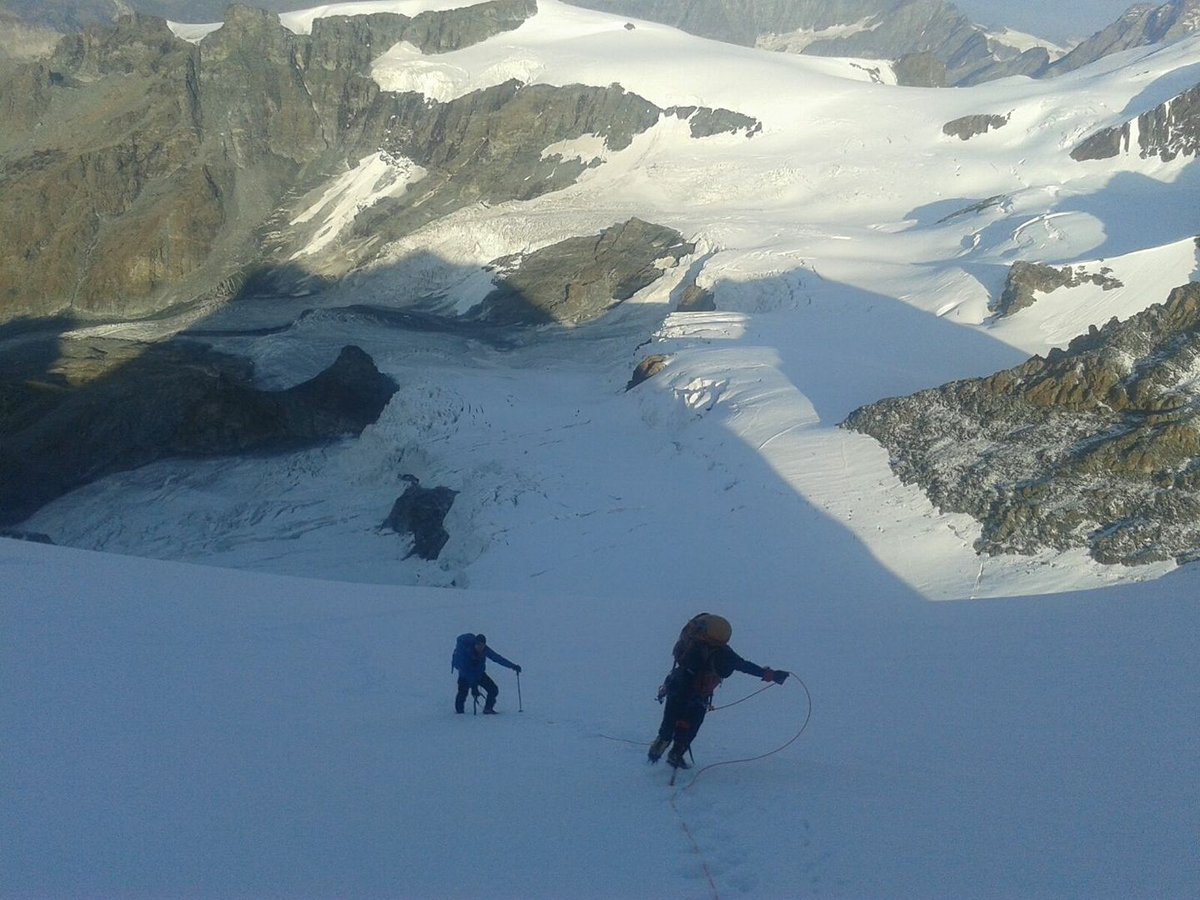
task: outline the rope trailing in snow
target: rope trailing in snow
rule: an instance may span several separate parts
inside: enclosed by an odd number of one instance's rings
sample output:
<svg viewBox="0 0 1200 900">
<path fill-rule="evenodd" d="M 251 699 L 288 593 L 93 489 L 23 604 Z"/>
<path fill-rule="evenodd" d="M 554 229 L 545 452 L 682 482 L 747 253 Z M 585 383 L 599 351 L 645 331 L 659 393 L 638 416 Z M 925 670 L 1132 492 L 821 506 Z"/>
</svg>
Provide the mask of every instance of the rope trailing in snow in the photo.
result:
<svg viewBox="0 0 1200 900">
<path fill-rule="evenodd" d="M 686 820 L 680 812 L 676 805 L 676 799 L 679 793 L 679 789 L 675 789 L 672 793 L 669 802 L 679 821 L 684 832 L 690 841 L 696 854 L 700 861 L 701 866 L 710 886 L 714 900 L 719 900 L 719 893 L 713 876 L 699 844 L 688 825 Z"/>
<path fill-rule="evenodd" d="M 813 703 L 810 691 L 804 681 L 793 674 L 792 677 L 799 683 L 805 694 L 807 705 L 806 715 L 798 731 L 787 741 L 776 749 L 757 756 L 714 763 L 699 769 L 686 786 L 681 789 L 677 788 L 672 793 L 669 803 L 680 822 L 682 829 L 692 844 L 711 889 L 714 900 L 720 900 L 715 880 L 702 850 L 676 803 L 677 798 L 680 793 L 690 790 L 703 772 L 716 767 L 761 760 L 781 752 L 800 738 L 806 729 L 811 719 Z M 728 708 L 753 697 L 772 686 L 771 684 L 739 700 L 721 707 L 716 707 L 712 710 Z"/>
<path fill-rule="evenodd" d="M 692 782 L 705 770 L 719 766 L 760 760 L 779 753 L 798 739 L 807 727 L 812 713 L 812 699 L 807 685 L 797 676 L 793 673 L 790 677 L 800 684 L 805 693 L 808 707 L 804 721 L 799 731 L 784 744 L 773 750 L 758 756 L 715 763 L 698 770 Z M 774 682 L 765 686 L 738 700 L 719 706 L 711 707 L 709 711 L 714 712 L 730 708 L 746 701 L 776 686 Z M 645 748 L 649 745 L 643 740 L 639 740 L 616 737 L 598 732 L 597 737 L 614 742 L 624 743 Z"/>
<path fill-rule="evenodd" d="M 730 708 L 751 699 L 756 696 L 769 689 L 776 686 L 773 682 L 767 685 L 738 700 L 719 706 L 711 707 L 709 711 L 713 712 Z M 624 743 L 645 748 L 649 745 L 644 740 L 640 740 L 616 737 L 602 733 L 597 733 L 597 737 L 614 742 Z"/>
<path fill-rule="evenodd" d="M 804 692 L 807 704 L 806 714 L 798 731 L 782 745 L 768 752 L 756 756 L 723 761 L 707 765 L 698 770 L 683 790 L 690 790 L 703 773 L 711 769 L 723 766 L 758 761 L 780 753 L 799 739 L 806 729 L 811 719 L 813 708 L 811 693 L 804 681 L 793 673 L 792 678 L 800 685 Z M 729 707 L 737 704 L 728 704 Z"/>
</svg>

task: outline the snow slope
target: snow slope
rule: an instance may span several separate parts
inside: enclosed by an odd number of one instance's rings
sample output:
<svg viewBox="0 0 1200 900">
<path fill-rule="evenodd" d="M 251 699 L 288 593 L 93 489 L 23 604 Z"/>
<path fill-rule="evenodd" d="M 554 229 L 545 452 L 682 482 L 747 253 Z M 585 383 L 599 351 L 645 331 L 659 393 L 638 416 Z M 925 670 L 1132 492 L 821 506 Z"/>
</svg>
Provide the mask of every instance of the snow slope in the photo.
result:
<svg viewBox="0 0 1200 900">
<path fill-rule="evenodd" d="M 594 599 L 586 591 L 502 593 L 366 586 L 193 567 L 0 540 L 0 712 L 6 749 L 0 759 L 0 894 L 9 897 L 181 897 L 598 898 L 1000 897 L 1187 898 L 1200 892 L 1200 859 L 1194 851 L 1200 811 L 1200 693 L 1193 639 L 1200 625 L 1196 569 L 1182 570 L 1156 582 L 1083 594 L 993 602 L 928 604 L 867 559 L 855 570 L 809 564 L 785 595 L 733 595 L 716 607 L 734 622 L 733 647 L 760 664 L 793 670 L 798 678 L 711 714 L 695 745 L 697 767 L 671 789 L 664 763 L 650 768 L 643 754 L 661 713 L 653 698 L 679 627 L 701 604 L 644 591 Z M 514 674 L 496 666 L 501 716 L 454 716 L 449 658 L 456 633 L 481 630 L 497 650 L 523 666 L 519 703 Z M 722 706 L 749 697 L 762 683 L 736 674 L 716 694 Z"/>
<path fill-rule="evenodd" d="M 376 74 L 447 97 L 510 77 L 623 84 L 659 104 L 721 104 L 761 118 L 762 134 L 692 140 L 672 118 L 618 154 L 597 138 L 554 149 L 606 159 L 571 189 L 529 203 L 468 209 L 392 247 L 383 262 L 330 294 L 217 311 L 203 325 L 255 360 L 263 386 L 284 387 L 317 373 L 346 342 L 360 344 L 402 388 L 362 439 L 277 458 L 165 462 L 101 481 L 43 509 L 26 527 L 101 553 L 0 540 L 0 895 L 16 897 L 770 898 L 989 897 L 1185 898 L 1200 895 L 1200 684 L 1196 569 L 1100 567 L 1075 554 L 979 559 L 970 548 L 979 528 L 963 516 L 943 515 L 892 476 L 878 444 L 835 427 L 856 405 L 1012 365 L 1114 315 L 1129 316 L 1195 275 L 1194 165 L 1127 158 L 1076 165 L 1066 155 L 1081 137 L 1140 113 L 1190 85 L 1199 43 L 1135 51 L 1046 84 L 1019 79 L 935 93 L 880 84 L 855 61 L 809 60 L 720 45 L 543 1 L 534 21 L 478 47 L 421 61 L 397 47 Z M 460 307 L 482 295 L 481 264 L 637 215 L 677 228 L 698 244 L 695 256 L 596 325 L 495 346 L 480 335 L 405 330 L 356 306 L 442 290 Z M 661 711 L 653 700 L 681 622 L 703 608 L 729 616 L 740 653 L 798 677 L 711 715 L 695 747 L 699 769 L 674 788 L 643 757 Z M 408 560 L 406 539 L 378 530 L 408 472 L 458 491 L 441 560 Z M 500 669 L 501 717 L 453 716 L 449 656 L 455 635 L 470 629 L 524 667 L 521 683 Z M 364 160 L 302 210 L 316 259 L 366 202 L 418 174 L 382 157 Z M 1014 259 L 1112 269 L 1126 287 L 1059 290 L 1000 323 L 987 310 Z M 1009 115 L 1006 126 L 965 142 L 941 133 L 943 122 L 974 113 Z M 679 289 L 693 280 L 716 295 L 716 312 L 673 313 Z M 662 374 L 626 394 L 631 368 L 650 351 L 671 355 Z M 737 674 L 717 694 L 721 705 L 747 698 L 760 684 Z M 340 6 L 284 18 L 296 31 Z M 412 13 L 431 3 L 355 4 Z"/>
</svg>

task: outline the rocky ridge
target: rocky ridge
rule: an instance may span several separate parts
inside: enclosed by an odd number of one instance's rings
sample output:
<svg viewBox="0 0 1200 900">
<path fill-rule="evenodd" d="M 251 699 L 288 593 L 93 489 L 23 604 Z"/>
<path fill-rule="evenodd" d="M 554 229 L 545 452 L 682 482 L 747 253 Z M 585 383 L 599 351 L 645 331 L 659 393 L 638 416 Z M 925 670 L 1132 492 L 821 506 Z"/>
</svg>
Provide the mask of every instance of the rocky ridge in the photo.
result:
<svg viewBox="0 0 1200 900">
<path fill-rule="evenodd" d="M 973 137 L 1004 127 L 1010 121 L 1010 115 L 999 115 L 976 114 L 958 118 L 947 123 L 943 127 L 943 133 L 949 136 L 954 136 L 966 141 Z"/>
<path fill-rule="evenodd" d="M 905 397 L 884 400 L 853 411 L 842 426 L 872 436 L 889 450 L 892 468 L 904 482 L 918 484 L 938 509 L 970 514 L 983 525 L 976 547 L 981 553 L 1028 553 L 1084 547 L 1100 562 L 1133 565 L 1166 559 L 1189 561 L 1200 557 L 1200 392 L 1196 388 L 1200 362 L 1200 284 L 1191 283 L 1174 290 L 1168 299 L 1123 322 L 1113 321 L 1073 340 L 1069 346 L 986 378 L 956 382 Z"/>
<path fill-rule="evenodd" d="M 1103 30 L 1084 41 L 1049 67 L 1048 74 L 1057 75 L 1080 68 L 1108 55 L 1137 47 L 1176 41 L 1200 31 L 1200 0 L 1171 0 L 1158 6 L 1147 3 L 1139 3 L 1131 6 L 1119 19 Z"/>
<path fill-rule="evenodd" d="M 334 279 L 369 261 L 379 247 L 468 204 L 526 199 L 569 185 L 596 160 L 565 159 L 542 151 L 555 143 L 595 133 L 616 150 L 669 114 L 687 119 L 696 138 L 734 130 L 754 134 L 759 124 L 730 110 L 662 110 L 619 87 L 524 85 L 513 80 L 442 104 L 415 93 L 387 93 L 366 75 L 372 59 L 403 39 L 430 53 L 452 50 L 517 26 L 537 9 L 533 0 L 497 0 L 468 8 L 408 17 L 391 14 L 316 19 L 310 36 L 288 32 L 274 14 L 239 6 L 230 7 L 224 26 L 193 45 L 177 39 L 161 20 L 137 15 L 63 39 L 52 59 L 10 70 L 0 77 L 0 105 L 15 127 L 0 137 L 0 186 L 6 199 L 0 218 L 0 322 L 60 315 L 86 321 L 145 316 L 198 300 L 235 295 L 252 277 L 258 289 L 286 292 L 314 277 Z M 334 177 L 379 152 L 421 167 L 424 177 L 365 211 L 324 253 L 296 258 L 312 234 L 295 224 L 299 208 Z"/>
</svg>

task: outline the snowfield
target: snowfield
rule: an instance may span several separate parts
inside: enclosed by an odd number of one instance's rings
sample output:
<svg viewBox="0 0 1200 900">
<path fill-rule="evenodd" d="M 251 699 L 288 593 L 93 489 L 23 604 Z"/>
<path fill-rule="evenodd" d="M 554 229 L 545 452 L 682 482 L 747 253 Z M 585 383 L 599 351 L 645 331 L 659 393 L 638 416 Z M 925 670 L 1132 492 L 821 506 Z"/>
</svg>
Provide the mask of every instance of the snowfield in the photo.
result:
<svg viewBox="0 0 1200 900">
<path fill-rule="evenodd" d="M 261 575 L 0 541 L 0 711 L 6 746 L 0 761 L 0 891 L 6 896 L 525 898 L 1070 897 L 1195 897 L 1200 880 L 1195 840 L 1200 804 L 1200 692 L 1194 643 L 1200 620 L 1196 569 L 1185 569 L 1155 582 L 1081 594 L 968 603 L 928 604 L 867 557 L 805 566 L 787 592 L 733 594 L 717 606 L 652 591 L 509 593 L 402 588 Z M 714 607 L 732 619 L 734 648 L 756 663 L 793 670 L 798 678 L 710 714 L 694 746 L 697 765 L 671 789 L 665 764 L 649 767 L 644 754 L 662 713 L 653 699 L 681 624 L 693 614 Z M 513 672 L 492 666 L 501 690 L 498 717 L 455 716 L 449 658 L 457 633 L 484 630 L 497 651 L 523 666 L 519 697 Z M 717 693 L 718 706 L 748 698 L 762 682 L 736 673 Z M 728 559 L 734 570 L 763 564 Z"/>
<path fill-rule="evenodd" d="M 1126 319 L 1197 275 L 1194 159 L 1071 161 L 1073 146 L 1194 86 L 1200 39 L 1126 52 L 1049 82 L 1016 78 L 945 92 L 897 87 L 885 62 L 807 58 L 704 41 L 661 26 L 544 1 L 522 28 L 458 52 L 427 58 L 400 44 L 376 62 L 380 85 L 445 100 L 501 82 L 619 84 L 661 106 L 713 105 L 758 118 L 762 132 L 695 139 L 671 116 L 617 152 L 596 135 L 547 152 L 602 161 L 571 187 L 528 202 L 466 208 L 389 247 L 376 264 L 323 294 L 211 311 L 202 327 L 228 332 L 219 345 L 252 358 L 263 387 L 284 388 L 315 375 L 353 342 L 401 385 L 390 407 L 359 439 L 280 457 L 163 462 L 99 481 L 43 508 L 22 527 L 51 535 L 59 548 L 0 540 L 0 834 L 0 895 L 13 897 L 766 898 L 1180 898 L 1200 896 L 1200 612 L 1196 566 L 1102 567 L 1080 552 L 979 558 L 973 519 L 941 512 L 891 473 L 885 449 L 837 425 L 859 405 L 1015 365 L 1115 316 Z M 506 344 L 473 333 L 404 330 L 362 310 L 435 294 L 460 313 L 487 294 L 485 263 L 637 217 L 679 230 L 697 249 L 674 270 L 591 326 L 543 329 Z M 654 698 L 682 622 L 706 609 L 729 617 L 740 654 L 798 677 L 711 715 L 695 745 L 697 767 L 673 787 L 644 757 L 661 711 Z M 296 259 L 319 266 L 360 211 L 423 175 L 410 161 L 378 155 L 359 161 L 296 212 L 311 241 Z M 461 631 L 482 631 L 524 674 L 499 669 L 500 717 L 453 716 L 450 650 Z M 409 558 L 410 540 L 379 528 L 409 475 L 459 491 L 445 525 L 451 536 L 438 561 Z M 1015 260 L 1110 271 L 1124 286 L 1059 289 L 1007 319 L 991 309 Z M 403 0 L 327 6 L 281 18 L 300 34 L 320 15 L 447 8 L 461 2 Z M 1005 125 L 963 142 L 941 126 L 975 114 L 1007 116 Z M 676 312 L 680 291 L 692 282 L 714 294 L 716 311 Z M 627 393 L 632 368 L 651 352 L 669 357 L 662 373 Z M 750 696 L 761 684 L 735 674 L 716 695 L 719 706 Z M 191 319 L 103 329 L 132 337 L 198 323 Z M 174 25 L 177 34 L 198 41 L 212 26 Z"/>
</svg>

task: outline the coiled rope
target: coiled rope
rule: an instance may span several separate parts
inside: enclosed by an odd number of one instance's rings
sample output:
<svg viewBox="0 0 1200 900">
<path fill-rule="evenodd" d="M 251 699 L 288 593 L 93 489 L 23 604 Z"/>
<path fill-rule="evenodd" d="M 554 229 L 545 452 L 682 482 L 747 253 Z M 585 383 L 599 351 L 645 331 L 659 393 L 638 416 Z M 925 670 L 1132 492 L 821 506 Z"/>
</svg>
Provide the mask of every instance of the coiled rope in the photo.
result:
<svg viewBox="0 0 1200 900">
<path fill-rule="evenodd" d="M 798 731 L 782 745 L 768 752 L 751 757 L 721 761 L 707 765 L 699 769 L 682 790 L 690 790 L 701 775 L 708 770 L 724 766 L 751 762 L 761 760 L 780 753 L 799 739 L 808 726 L 811 720 L 813 709 L 812 697 L 808 687 L 802 679 L 792 673 L 791 677 L 800 685 L 805 694 L 807 707 L 804 719 Z M 771 684 L 740 700 L 721 707 L 715 707 L 713 711 L 730 707 L 748 699 L 775 685 Z"/>
</svg>

